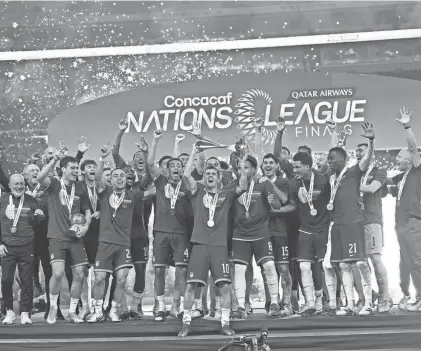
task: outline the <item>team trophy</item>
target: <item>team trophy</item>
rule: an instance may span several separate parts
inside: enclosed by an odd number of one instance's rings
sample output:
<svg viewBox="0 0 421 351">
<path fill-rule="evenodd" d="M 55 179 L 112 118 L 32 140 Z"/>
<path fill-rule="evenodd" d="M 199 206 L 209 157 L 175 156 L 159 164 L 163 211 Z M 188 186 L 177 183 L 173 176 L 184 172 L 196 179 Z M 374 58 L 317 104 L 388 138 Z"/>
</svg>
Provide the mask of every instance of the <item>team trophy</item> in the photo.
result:
<svg viewBox="0 0 421 351">
<path fill-rule="evenodd" d="M 234 151 L 235 151 L 235 145 L 226 145 L 212 140 L 201 135 L 197 135 L 189 131 L 189 133 L 196 137 L 197 139 L 196 144 L 195 142 L 196 148 L 200 151 L 202 151 L 210 149 L 219 149 L 217 148 L 224 149 L 228 149 Z"/>
<path fill-rule="evenodd" d="M 86 224 L 86 219 L 84 215 L 79 213 L 75 213 L 77 214 L 72 214 L 70 222 L 71 222 L 71 227 L 70 225 L 69 233 L 72 237 L 77 238 L 79 233 L 82 231 L 83 226 L 87 225 Z"/>
<path fill-rule="evenodd" d="M 348 137 L 352 134 L 352 130 L 349 126 L 345 126 L 343 130 L 339 133 L 338 132 L 337 138 L 338 142 L 338 146 L 343 148 L 344 147 L 346 146 L 346 142 Z"/>
</svg>

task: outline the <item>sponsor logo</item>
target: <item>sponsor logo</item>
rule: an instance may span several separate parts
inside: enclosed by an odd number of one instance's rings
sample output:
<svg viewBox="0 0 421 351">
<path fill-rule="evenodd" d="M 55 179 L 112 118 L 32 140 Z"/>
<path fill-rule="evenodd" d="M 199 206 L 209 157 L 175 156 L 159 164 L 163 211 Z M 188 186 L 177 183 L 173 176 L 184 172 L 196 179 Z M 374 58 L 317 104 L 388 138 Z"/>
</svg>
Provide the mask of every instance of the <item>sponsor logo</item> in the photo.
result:
<svg viewBox="0 0 421 351">
<path fill-rule="evenodd" d="M 54 254 L 51 254 L 50 256 L 51 260 L 54 259 L 55 255 L 54 257 Z"/>
<path fill-rule="evenodd" d="M 98 267 L 100 263 L 99 261 L 96 261 L 96 267 Z"/>
<path fill-rule="evenodd" d="M 189 277 L 192 278 L 194 277 L 194 273 L 192 272 L 190 272 Z"/>
</svg>

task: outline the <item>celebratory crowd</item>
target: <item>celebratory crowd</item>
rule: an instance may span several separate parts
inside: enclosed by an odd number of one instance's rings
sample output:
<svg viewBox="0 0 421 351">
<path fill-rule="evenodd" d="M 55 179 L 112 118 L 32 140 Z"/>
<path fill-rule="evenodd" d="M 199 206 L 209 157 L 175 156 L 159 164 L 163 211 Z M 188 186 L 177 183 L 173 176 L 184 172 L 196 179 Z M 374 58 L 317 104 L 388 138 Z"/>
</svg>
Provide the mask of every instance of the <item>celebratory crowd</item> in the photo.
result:
<svg viewBox="0 0 421 351">
<path fill-rule="evenodd" d="M 128 126 L 128 120 L 120 120 L 118 134 L 112 147 L 107 144 L 101 147 L 98 160 L 82 159 L 89 147 L 82 136 L 76 157 L 70 156 L 64 143 L 57 149 L 48 146 L 43 155 L 35 154 L 21 173 L 7 177 L 1 170 L 0 181 L 3 188 L 0 204 L 1 235 L 0 239 L 1 283 L 5 312 L 2 324 L 11 324 L 17 319 L 13 307 L 13 286 L 17 266 L 20 291 L 20 317 L 22 324 L 31 324 L 34 290 L 39 289 L 39 261 L 44 271 L 47 303 L 45 318 L 50 325 L 63 318 L 60 308 L 61 279 L 66 275 L 70 292 L 70 306 L 67 321 L 74 323 L 143 319 L 142 303 L 145 287 L 146 266 L 151 259 L 155 274 L 154 289 L 155 295 L 154 320 L 164 322 L 169 314 L 183 321 L 179 337 L 187 337 L 191 328 L 192 319 L 204 317 L 205 313 L 221 321 L 221 333 L 234 336 L 230 319 L 245 319 L 253 313 L 250 296 L 253 279 L 253 257 L 261 270 L 265 288 L 267 315 L 272 318 L 290 316 L 295 313 L 305 316 L 326 313 L 338 316 L 372 316 L 376 299 L 378 312 L 387 313 L 393 304 L 389 294 L 387 271 L 382 260 L 383 234 L 382 198 L 390 191 L 396 198 L 396 231 L 401 252 L 400 266 L 402 297 L 398 307 L 415 312 L 421 309 L 421 160 L 410 124 L 412 112 L 403 107 L 397 120 L 405 129 L 408 148 L 400 151 L 396 162 L 401 173 L 392 178 L 374 163 L 375 132 L 371 123 L 362 123 L 362 142 L 356 146 L 356 163 L 352 164 L 346 151 L 347 130 L 338 132 L 334 120 L 326 121 L 332 138 L 326 142 L 329 152 L 314 161 L 310 146 L 301 146 L 293 156 L 282 143 L 286 122 L 279 117 L 273 153 L 263 152 L 262 119 L 255 118 L 255 141 L 253 146 L 243 138 L 233 145 L 229 165 L 214 157 L 206 158 L 206 149 L 222 146 L 202 136 L 200 124 L 195 122 L 191 132 L 197 139 L 190 154 L 180 153 L 180 146 L 186 135 L 177 134 L 172 154 L 156 160 L 156 154 L 163 131 L 155 130 L 150 148 L 142 136 L 131 161 L 124 160 L 119 153 L 122 138 Z M 170 266 L 176 266 L 172 309 L 167 313 L 164 299 L 165 277 Z M 131 302 L 128 303 L 127 278 L 132 267 L 135 273 Z M 409 276 L 417 293 L 415 303 L 409 304 Z M 89 268 L 94 270 L 95 281 L 90 292 L 87 280 Z M 149 242 L 147 229 L 153 211 L 153 242 Z M 211 293 L 211 310 L 203 301 L 209 285 Z M 112 169 L 104 165 L 111 153 L 114 161 Z M 377 280 L 378 294 L 372 291 L 372 275 Z M 304 307 L 297 304 L 300 289 L 304 296 Z M 150 244 L 153 248 L 153 257 L 148 257 Z M 341 300 L 341 285 L 347 298 Z"/>
</svg>

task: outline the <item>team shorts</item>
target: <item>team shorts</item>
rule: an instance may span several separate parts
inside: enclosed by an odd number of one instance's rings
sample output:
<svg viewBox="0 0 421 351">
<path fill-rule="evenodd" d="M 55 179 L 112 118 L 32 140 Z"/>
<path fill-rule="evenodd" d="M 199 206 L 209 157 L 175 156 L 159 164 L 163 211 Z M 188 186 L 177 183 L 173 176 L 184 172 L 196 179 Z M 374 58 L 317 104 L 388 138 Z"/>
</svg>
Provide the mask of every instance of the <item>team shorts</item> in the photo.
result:
<svg viewBox="0 0 421 351">
<path fill-rule="evenodd" d="M 365 227 L 365 237 L 366 253 L 367 255 L 374 254 L 382 254 L 382 249 L 384 245 L 383 240 L 383 234 L 382 225 L 377 223 L 374 223 L 370 224 L 366 224 Z"/>
<path fill-rule="evenodd" d="M 149 244 L 147 238 L 144 237 L 142 238 L 131 239 L 131 252 L 132 260 L 134 264 L 141 263 L 146 263 L 148 262 L 149 252 Z"/>
<path fill-rule="evenodd" d="M 352 262 L 361 261 L 366 259 L 365 238 L 364 222 L 359 222 L 357 223 L 353 223 L 349 225 L 343 225 L 333 224 L 331 231 L 331 262 Z"/>
<path fill-rule="evenodd" d="M 112 273 L 119 270 L 123 268 L 132 268 L 133 266 L 130 248 L 125 246 L 109 243 L 103 242 L 99 242 L 98 251 L 94 270 L 97 272 L 107 272 Z"/>
<path fill-rule="evenodd" d="M 94 242 L 88 241 L 90 242 L 84 242 L 84 245 L 86 253 L 88 259 L 89 265 L 94 266 L 95 266 L 97 252 L 98 250 L 98 242 Z"/>
<path fill-rule="evenodd" d="M 175 262 L 175 266 L 188 266 L 189 258 L 189 244 L 188 235 L 184 234 L 178 234 L 159 232 L 155 232 L 153 247 L 153 264 L 156 266 L 169 266 L 171 262 L 171 253 L 173 257 Z"/>
<path fill-rule="evenodd" d="M 286 237 L 276 236 L 272 236 L 271 238 L 273 246 L 274 255 L 275 261 L 278 264 L 282 264 L 289 263 L 289 255 L 288 238 Z"/>
<path fill-rule="evenodd" d="M 51 263 L 58 262 L 64 262 L 69 261 L 71 267 L 83 266 L 84 265 L 89 265 L 88 259 L 84 245 L 83 241 L 79 240 L 70 241 L 66 241 L 55 239 L 49 239 L 49 245 L 50 261 Z"/>
<path fill-rule="evenodd" d="M 327 245 L 329 233 L 329 227 L 324 232 L 318 233 L 311 233 L 311 234 L 301 231 L 299 232 L 298 239 L 298 252 L 297 261 L 302 262 L 310 262 L 323 261 L 326 254 L 327 249 Z"/>
<path fill-rule="evenodd" d="M 222 247 L 194 244 L 192 248 L 191 254 L 188 266 L 187 279 L 187 283 L 198 283 L 201 285 L 205 285 L 208 280 L 209 273 L 209 269 L 215 284 L 221 283 L 222 282 L 231 283 L 230 264 L 227 247 Z"/>
<path fill-rule="evenodd" d="M 254 254 L 257 266 L 263 264 L 268 261 L 274 261 L 274 254 L 273 245 L 270 237 L 266 237 L 268 238 L 264 238 L 252 241 L 233 240 L 233 259 L 232 261 L 236 264 L 240 264 L 249 265 Z"/>
</svg>

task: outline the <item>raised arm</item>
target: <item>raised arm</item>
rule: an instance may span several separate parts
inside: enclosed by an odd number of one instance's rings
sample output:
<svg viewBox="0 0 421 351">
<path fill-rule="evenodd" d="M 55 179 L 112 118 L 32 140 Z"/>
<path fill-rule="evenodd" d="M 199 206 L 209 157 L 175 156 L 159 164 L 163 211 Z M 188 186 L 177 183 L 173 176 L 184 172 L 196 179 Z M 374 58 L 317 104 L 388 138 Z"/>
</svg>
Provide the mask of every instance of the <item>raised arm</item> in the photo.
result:
<svg viewBox="0 0 421 351">
<path fill-rule="evenodd" d="M 194 144 L 189 158 L 186 164 L 184 171 L 183 180 L 186 185 L 192 194 L 194 194 L 197 190 L 197 184 L 191 174 L 192 174 L 194 161 L 198 152 L 198 151 L 195 144 Z"/>
<path fill-rule="evenodd" d="M 86 137 L 82 136 L 81 136 L 78 141 L 78 151 L 76 157 L 79 163 L 83 158 L 84 154 L 89 150 L 90 146 L 90 143 L 89 146 L 86 142 Z"/>
<path fill-rule="evenodd" d="M 274 145 L 274 155 L 277 159 L 279 163 L 282 170 L 287 170 L 288 166 L 290 163 L 286 156 L 283 154 L 282 149 L 282 140 L 285 129 L 285 122 L 283 118 L 279 116 L 277 123 L 277 134 Z"/>
<path fill-rule="evenodd" d="M 148 166 L 146 166 L 144 175 L 141 177 L 140 181 L 140 185 L 141 189 L 148 189 L 153 182 L 153 179 L 151 175 L 150 170 Z M 148 160 L 149 151 L 149 147 L 146 141 L 143 136 L 140 136 L 140 140 L 138 144 L 137 142 L 136 145 L 140 151 L 144 154 L 144 160 Z"/>
<path fill-rule="evenodd" d="M 128 127 L 128 120 L 127 118 L 125 119 L 121 119 L 119 122 L 119 131 L 114 142 L 114 144 L 112 150 L 112 156 L 116 167 L 120 167 L 121 168 L 125 166 L 126 164 L 125 160 L 122 157 L 119 152 L 123 135 Z"/>
<path fill-rule="evenodd" d="M 265 150 L 264 152 L 263 145 L 262 132 L 263 122 L 261 118 L 257 118 L 255 122 L 255 126 L 256 130 L 255 135 L 255 153 L 257 156 L 260 163 L 261 163 L 265 155 Z"/>
<path fill-rule="evenodd" d="M 173 151 L 172 157 L 174 158 L 178 158 L 180 156 L 181 152 L 181 147 L 180 147 L 183 140 L 185 140 L 185 135 L 183 134 L 177 134 L 175 138 L 174 146 Z"/>
<path fill-rule="evenodd" d="M 408 111 L 410 110 L 404 106 L 400 111 L 401 117 L 395 119 L 403 126 L 406 131 L 406 139 L 409 151 L 411 155 L 412 162 L 415 168 L 418 168 L 421 164 L 421 158 L 419 154 L 416 140 L 411 127 L 411 119 L 412 111 Z"/>
<path fill-rule="evenodd" d="M 151 175 L 152 178 L 154 179 L 158 177 L 160 173 L 159 167 L 155 164 L 156 151 L 159 140 L 162 136 L 163 134 L 161 130 L 155 130 L 153 136 L 153 141 L 147 157 L 147 166 Z"/>
<path fill-rule="evenodd" d="M 55 155 L 54 156 L 46 166 L 42 169 L 38 175 L 37 180 L 40 184 L 46 188 L 48 188 L 50 184 L 50 182 L 49 175 L 53 172 L 55 167 L 57 163 L 64 155 L 67 151 L 67 147 L 65 146 L 60 147 L 60 151 L 56 151 Z"/>
<path fill-rule="evenodd" d="M 109 155 L 111 153 L 111 149 L 109 147 L 109 143 L 108 143 L 100 148 L 100 156 L 98 164 L 95 173 L 95 180 L 96 188 L 99 193 L 103 191 L 104 190 L 106 186 L 106 182 L 103 178 L 103 176 L 105 160 Z"/>
<path fill-rule="evenodd" d="M 359 162 L 359 168 L 363 171 L 367 170 L 369 166 L 373 161 L 374 155 L 374 142 L 375 134 L 373 126 L 373 124 L 366 122 L 365 121 L 362 125 L 363 133 L 360 135 L 368 140 L 368 147 L 366 153 L 366 154 L 363 159 Z"/>
</svg>

